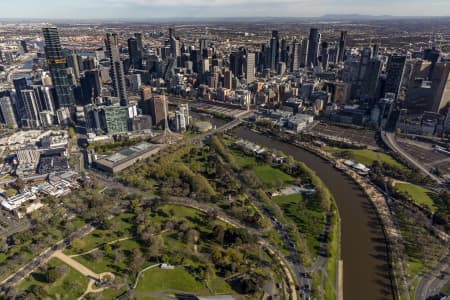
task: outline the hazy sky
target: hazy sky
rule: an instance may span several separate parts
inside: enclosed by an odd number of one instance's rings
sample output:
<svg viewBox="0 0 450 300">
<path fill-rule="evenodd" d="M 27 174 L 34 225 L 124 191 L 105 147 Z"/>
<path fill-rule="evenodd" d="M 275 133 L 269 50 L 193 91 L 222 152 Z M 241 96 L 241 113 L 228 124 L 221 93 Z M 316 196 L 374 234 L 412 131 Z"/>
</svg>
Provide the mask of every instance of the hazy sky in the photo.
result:
<svg viewBox="0 0 450 300">
<path fill-rule="evenodd" d="M 234 17 L 257 16 L 288 16 L 292 17 L 319 16 L 326 14 L 354 14 L 352 13 L 379 15 L 385 14 L 403 16 L 437 16 L 450 15 L 450 0 L 317 0 L 186 0 L 0 0 L 0 18 L 73 18 L 77 19 L 86 18 L 143 18 L 148 19 L 174 17 Z"/>
</svg>

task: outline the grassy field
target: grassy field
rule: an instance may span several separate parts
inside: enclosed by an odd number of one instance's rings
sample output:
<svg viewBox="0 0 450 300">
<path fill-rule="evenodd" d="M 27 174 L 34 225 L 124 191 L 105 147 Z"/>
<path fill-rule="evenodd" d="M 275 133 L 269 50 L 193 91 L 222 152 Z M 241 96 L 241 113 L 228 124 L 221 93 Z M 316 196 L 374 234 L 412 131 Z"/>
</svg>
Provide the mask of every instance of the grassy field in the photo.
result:
<svg viewBox="0 0 450 300">
<path fill-rule="evenodd" d="M 134 240 L 126 240 L 115 243 L 112 246 L 113 249 L 120 249 L 124 254 L 124 260 L 115 260 L 112 256 L 108 255 L 101 249 L 97 250 L 96 253 L 92 253 L 80 256 L 74 257 L 74 259 L 84 265 L 89 267 L 93 271 L 99 274 L 105 272 L 111 272 L 117 274 L 126 274 L 128 269 L 127 262 L 127 257 L 132 254 L 132 250 L 140 247 L 138 243 Z"/>
<path fill-rule="evenodd" d="M 205 284 L 197 280 L 182 268 L 176 268 L 173 270 L 165 270 L 158 268 L 153 268 L 142 274 L 138 284 L 136 288 L 136 292 L 141 293 L 149 293 L 161 291 L 167 289 L 172 289 L 185 292 L 196 293 L 206 295 L 210 294 Z"/>
<path fill-rule="evenodd" d="M 133 214 L 125 213 L 115 217 L 111 220 L 112 228 L 107 230 L 97 229 L 85 237 L 83 239 L 76 249 L 73 247 L 68 247 L 65 251 L 66 254 L 73 254 L 82 253 L 104 244 L 121 238 L 126 237 L 131 235 L 132 223 Z"/>
<path fill-rule="evenodd" d="M 336 155 L 340 155 L 345 152 L 349 152 L 350 156 L 349 158 L 359 163 L 361 163 L 369 167 L 373 164 L 374 161 L 379 161 L 388 165 L 395 168 L 401 169 L 405 169 L 405 166 L 398 162 L 391 156 L 387 154 L 366 149 L 347 149 L 332 147 L 326 147 L 325 150 Z"/>
<path fill-rule="evenodd" d="M 309 252 L 315 256 L 317 256 L 320 245 L 318 238 L 323 233 L 325 224 L 324 214 L 320 210 L 320 208 L 314 206 L 313 199 L 305 200 L 301 194 L 295 194 L 293 195 L 272 197 L 273 201 L 278 204 L 283 211 L 285 216 L 294 222 L 297 227 L 299 232 L 303 235 L 306 240 Z"/>
<path fill-rule="evenodd" d="M 50 284 L 46 282 L 44 271 L 43 269 L 39 269 L 26 278 L 18 287 L 22 290 L 32 291 L 33 286 L 42 286 L 48 296 L 39 295 L 38 298 L 49 299 L 76 299 L 83 294 L 87 286 L 88 282 L 87 278 L 58 259 L 54 258 L 48 262 L 48 266 L 53 267 L 58 267 L 65 266 L 68 271 L 62 277 L 57 279 L 55 282 Z"/>
<path fill-rule="evenodd" d="M 240 168 L 253 167 L 257 165 L 256 159 L 252 156 L 248 156 L 241 152 L 242 151 L 235 150 L 231 150 L 231 152 L 235 159 L 237 164 Z"/>
<path fill-rule="evenodd" d="M 408 195 L 414 202 L 420 206 L 424 206 L 431 210 L 432 212 L 436 212 L 436 208 L 430 195 L 434 194 L 434 192 L 430 190 L 424 188 L 420 186 L 408 183 L 402 183 L 400 182 L 395 184 L 395 188 L 399 190 L 399 191 Z"/>
<path fill-rule="evenodd" d="M 283 183 L 288 183 L 294 181 L 294 178 L 283 172 L 270 166 L 271 165 L 259 165 L 254 167 L 254 171 L 256 175 L 261 181 L 263 184 L 268 185 L 272 185 L 276 182 L 279 181 Z"/>
</svg>

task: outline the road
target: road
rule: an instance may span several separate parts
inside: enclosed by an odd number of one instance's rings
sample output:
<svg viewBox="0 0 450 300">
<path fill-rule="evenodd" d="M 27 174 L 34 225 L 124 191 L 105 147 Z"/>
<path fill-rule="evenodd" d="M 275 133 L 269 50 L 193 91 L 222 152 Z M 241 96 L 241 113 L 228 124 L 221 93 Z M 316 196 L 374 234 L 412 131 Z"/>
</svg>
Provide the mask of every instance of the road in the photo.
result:
<svg viewBox="0 0 450 300">
<path fill-rule="evenodd" d="M 431 271 L 421 278 L 415 292 L 415 300 L 422 300 L 426 299 L 431 296 L 439 294 L 440 291 L 443 287 L 450 279 L 450 249 L 447 254 Z"/>
<path fill-rule="evenodd" d="M 233 170 L 229 164 L 223 162 L 228 173 L 233 177 L 239 179 L 239 185 L 252 200 L 254 204 L 258 206 L 259 210 L 266 215 L 271 222 L 272 226 L 278 233 L 282 239 L 285 245 L 284 247 L 288 250 L 289 256 L 285 258 L 289 264 L 290 269 L 294 272 L 294 277 L 296 282 L 303 291 L 303 297 L 306 299 L 311 296 L 311 280 L 306 275 L 307 271 L 301 261 L 298 251 L 295 247 L 295 241 L 290 236 L 284 225 L 274 216 L 270 212 L 270 211 L 246 184 L 244 178 L 235 172 Z M 313 271 L 317 271 L 326 261 L 325 257 L 319 256 L 318 260 L 315 262 Z M 306 289 L 303 287 L 309 287 Z"/>
<path fill-rule="evenodd" d="M 409 154 L 400 147 L 397 143 L 395 139 L 395 134 L 391 132 L 382 131 L 381 134 L 382 139 L 385 144 L 393 151 L 394 151 L 404 158 L 407 161 L 418 169 L 423 173 L 431 178 L 435 181 L 440 185 L 444 184 L 443 180 L 433 174 L 425 167 Z"/>
<path fill-rule="evenodd" d="M 42 252 L 32 260 L 17 271 L 13 274 L 4 280 L 0 284 L 0 292 L 5 291 L 10 287 L 17 284 L 26 277 L 37 268 L 45 263 L 58 251 L 65 249 L 65 247 L 69 245 L 72 240 L 83 237 L 89 233 L 94 229 L 91 225 L 85 225 L 73 233 L 68 237 L 58 242 L 53 246 L 48 248 Z"/>
</svg>

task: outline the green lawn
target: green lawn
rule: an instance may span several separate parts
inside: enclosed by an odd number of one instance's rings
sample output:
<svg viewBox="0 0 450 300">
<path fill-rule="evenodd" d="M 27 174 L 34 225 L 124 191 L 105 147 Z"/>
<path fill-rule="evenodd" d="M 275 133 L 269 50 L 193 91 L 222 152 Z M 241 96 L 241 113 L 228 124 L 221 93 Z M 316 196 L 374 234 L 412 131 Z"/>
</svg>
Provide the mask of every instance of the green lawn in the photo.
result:
<svg viewBox="0 0 450 300">
<path fill-rule="evenodd" d="M 373 162 L 377 160 L 390 166 L 396 168 L 401 169 L 405 169 L 405 166 L 398 162 L 391 156 L 387 154 L 371 150 L 365 149 L 347 149 L 332 147 L 326 147 L 325 150 L 333 154 L 341 154 L 345 152 L 351 153 L 349 158 L 355 161 L 363 164 L 369 167 L 373 164 Z"/>
<path fill-rule="evenodd" d="M 39 269 L 26 278 L 18 287 L 22 290 L 32 291 L 33 286 L 42 286 L 48 295 L 49 296 L 37 295 L 38 298 L 43 299 L 76 299 L 83 294 L 87 286 L 89 279 L 84 276 L 58 259 L 54 258 L 48 262 L 48 266 L 55 267 L 65 266 L 68 271 L 60 278 L 56 280 L 56 282 L 50 284 L 45 281 L 45 277 L 43 269 Z"/>
<path fill-rule="evenodd" d="M 167 289 L 172 289 L 189 293 L 194 293 L 208 295 L 209 293 L 205 284 L 196 280 L 196 279 L 182 268 L 177 267 L 173 270 L 165 270 L 158 268 L 151 269 L 142 274 L 138 284 L 136 288 L 136 292 L 141 293 L 149 293 L 161 291 Z"/>
<path fill-rule="evenodd" d="M 430 195 L 434 194 L 434 192 L 420 186 L 408 183 L 396 183 L 395 188 L 399 190 L 399 191 L 408 195 L 414 202 L 420 206 L 424 206 L 431 210 L 432 212 L 436 212 L 436 208 Z"/>
<path fill-rule="evenodd" d="M 317 256 L 320 245 L 318 238 L 323 233 L 325 222 L 324 213 L 322 212 L 320 207 L 317 207 L 317 202 L 321 202 L 313 196 L 306 199 L 300 194 L 293 194 L 295 195 L 279 196 L 272 197 L 273 201 L 278 204 L 283 211 L 284 215 L 292 221 L 294 222 L 300 232 L 306 240 L 307 245 L 309 252 L 316 256 Z"/>
<path fill-rule="evenodd" d="M 128 270 L 127 259 L 132 253 L 132 250 L 138 248 L 139 244 L 134 240 L 124 240 L 112 245 L 113 250 L 118 249 L 122 250 L 124 255 L 122 260 L 114 260 L 114 254 L 108 255 L 101 249 L 97 250 L 96 253 L 92 253 L 81 256 L 74 257 L 75 260 L 88 267 L 93 271 L 98 274 L 105 272 L 111 272 L 120 275 L 126 274 Z"/>
<path fill-rule="evenodd" d="M 239 150 L 232 149 L 230 151 L 233 156 L 234 157 L 237 164 L 240 168 L 253 167 L 257 165 L 257 161 L 256 161 L 255 157 L 247 155 L 241 151 Z"/>
<path fill-rule="evenodd" d="M 272 185 L 278 181 L 282 182 L 283 184 L 288 183 L 294 181 L 294 178 L 287 174 L 266 164 L 262 165 L 259 165 L 253 168 L 256 175 L 261 181 L 263 184 L 268 185 Z"/>
<path fill-rule="evenodd" d="M 107 243 L 121 238 L 126 237 L 131 235 L 132 224 L 134 215 L 129 213 L 125 213 L 115 217 L 111 220 L 112 228 L 108 230 L 97 229 L 85 237 L 84 237 L 80 246 L 76 250 L 72 247 L 68 247 L 65 253 L 71 255 L 69 254 L 73 254 L 82 253 Z"/>
</svg>

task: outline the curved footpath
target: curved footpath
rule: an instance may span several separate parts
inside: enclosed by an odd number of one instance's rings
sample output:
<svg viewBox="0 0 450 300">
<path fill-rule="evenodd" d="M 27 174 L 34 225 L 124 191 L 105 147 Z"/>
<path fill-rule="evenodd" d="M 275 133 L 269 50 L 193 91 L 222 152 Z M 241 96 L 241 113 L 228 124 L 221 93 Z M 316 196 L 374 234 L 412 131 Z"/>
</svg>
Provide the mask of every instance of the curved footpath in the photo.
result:
<svg viewBox="0 0 450 300">
<path fill-rule="evenodd" d="M 394 299 L 390 275 L 387 245 L 382 226 L 375 208 L 364 192 L 349 176 L 334 168 L 332 164 L 318 156 L 296 146 L 281 142 L 263 135 L 241 127 L 234 129 L 234 133 L 238 136 L 268 148 L 277 149 L 303 162 L 321 178 L 335 198 L 341 219 L 341 258 L 343 262 L 343 286 L 344 290 L 343 299 L 349 300 L 372 299 Z"/>
</svg>

